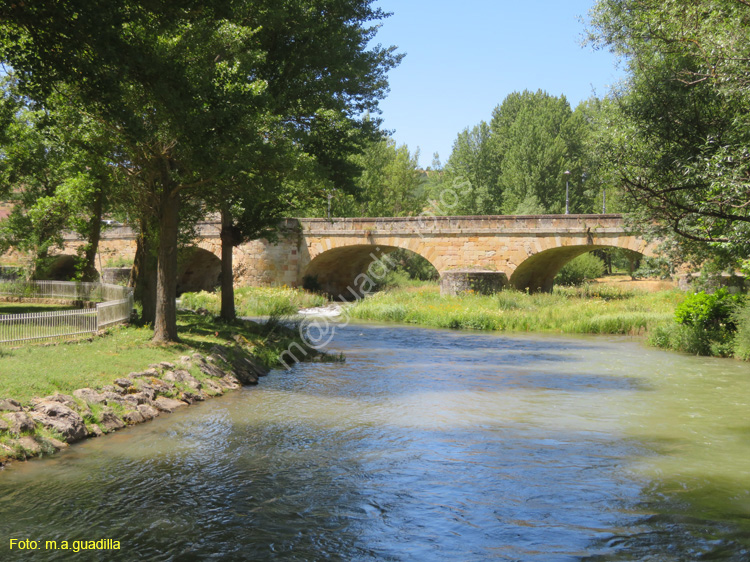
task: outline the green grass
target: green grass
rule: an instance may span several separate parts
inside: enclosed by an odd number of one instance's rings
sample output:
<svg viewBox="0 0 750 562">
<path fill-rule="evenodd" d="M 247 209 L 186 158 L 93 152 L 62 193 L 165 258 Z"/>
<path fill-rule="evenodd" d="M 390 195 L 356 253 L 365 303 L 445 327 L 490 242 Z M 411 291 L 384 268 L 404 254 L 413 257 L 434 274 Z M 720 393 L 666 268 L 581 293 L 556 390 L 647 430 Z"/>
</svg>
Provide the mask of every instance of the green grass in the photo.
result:
<svg viewBox="0 0 750 562">
<path fill-rule="evenodd" d="M 279 356 L 296 339 L 296 331 L 278 325 L 268 326 L 242 321 L 227 323 L 217 321 L 212 318 L 188 313 L 180 313 L 178 317 L 180 344 L 158 345 L 151 342 L 153 331 L 148 328 L 122 326 L 113 328 L 104 335 L 74 342 L 42 345 L 0 346 L 0 398 L 13 398 L 27 405 L 31 398 L 46 396 L 58 392 L 70 394 L 73 390 L 86 387 L 100 388 L 133 371 L 142 371 L 152 364 L 164 361 L 173 362 L 181 356 L 197 351 L 206 355 L 214 344 L 234 345 L 235 337 L 241 338 L 245 347 L 268 366 L 277 366 Z"/>
<path fill-rule="evenodd" d="M 350 307 L 347 311 L 352 318 L 366 320 L 391 321 L 445 328 L 487 330 L 611 334 L 639 334 L 672 321 L 674 309 L 684 297 L 681 293 L 674 291 L 651 293 L 632 291 L 603 286 L 599 287 L 560 288 L 553 292 L 530 295 L 516 291 L 506 291 L 490 296 L 471 294 L 452 297 L 442 297 L 436 286 L 411 290 L 401 290 L 374 294 Z"/>
<path fill-rule="evenodd" d="M 244 287 L 235 289 L 235 301 L 237 316 L 256 316 L 285 315 L 296 314 L 299 309 L 321 306 L 327 303 L 326 297 L 299 289 L 283 287 L 265 288 Z M 195 310 L 202 308 L 215 315 L 219 315 L 220 307 L 220 293 L 198 292 L 200 293 L 186 293 L 181 296 L 182 307 Z"/>
<path fill-rule="evenodd" d="M 39 304 L 22 302 L 24 303 L 0 303 L 0 315 L 11 314 L 35 313 L 46 312 L 77 309 L 74 306 L 61 304 Z"/>
</svg>

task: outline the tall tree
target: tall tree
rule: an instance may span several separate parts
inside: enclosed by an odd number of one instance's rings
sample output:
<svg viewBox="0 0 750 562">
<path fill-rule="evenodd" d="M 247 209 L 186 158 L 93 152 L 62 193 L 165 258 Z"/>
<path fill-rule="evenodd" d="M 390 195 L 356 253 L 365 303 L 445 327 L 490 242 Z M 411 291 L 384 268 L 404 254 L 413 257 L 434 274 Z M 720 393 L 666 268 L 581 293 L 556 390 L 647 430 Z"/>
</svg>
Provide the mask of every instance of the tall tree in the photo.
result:
<svg viewBox="0 0 750 562">
<path fill-rule="evenodd" d="M 613 145 L 619 177 L 633 201 L 634 210 L 641 221 L 655 223 L 675 233 L 689 251 L 704 256 L 721 254 L 730 261 L 747 260 L 750 255 L 750 80 L 750 46 L 746 38 L 750 28 L 750 4 L 744 0 L 692 0 L 688 2 L 645 0 L 599 0 L 592 13 L 592 40 L 597 44 L 611 49 L 623 58 L 629 71 L 628 80 L 615 94 L 619 111 Z"/>
<path fill-rule="evenodd" d="M 492 135 L 500 169 L 497 188 L 502 194 L 502 212 L 508 214 L 563 213 L 566 203 L 566 182 L 568 187 L 570 212 L 586 212 L 589 206 L 583 194 L 580 134 L 581 122 L 573 113 L 565 97 L 556 97 L 541 91 L 533 92 L 526 91 L 511 94 L 494 110 L 491 125 Z"/>
<path fill-rule="evenodd" d="M 450 211 L 457 214 L 528 214 L 559 213 L 565 210 L 566 181 L 569 188 L 570 212 L 590 212 L 592 203 L 584 185 L 584 129 L 588 124 L 579 114 L 573 112 L 564 96 L 559 98 L 542 91 L 510 93 L 493 111 L 491 120 L 459 133 L 439 182 L 441 191 L 449 188 L 455 191 L 456 204 Z"/>
<path fill-rule="evenodd" d="M 458 185 L 462 186 L 456 193 L 455 204 L 451 210 L 452 213 L 469 215 L 482 214 L 495 214 L 499 212 L 502 196 L 497 187 L 500 160 L 495 149 L 489 125 L 483 121 L 471 129 L 466 129 L 459 134 L 454 142 L 452 152 L 445 166 L 443 184 L 453 186 Z"/>
<path fill-rule="evenodd" d="M 127 170 L 141 207 L 136 211 L 144 223 L 157 225 L 157 291 L 154 330 L 155 341 L 177 340 L 175 302 L 180 205 L 187 200 L 204 200 L 212 190 L 232 189 L 230 179 L 241 173 L 256 173 L 256 163 L 250 160 L 258 145 L 273 142 L 279 131 L 314 155 L 337 182 L 349 174 L 339 155 L 346 150 L 346 135 L 369 128 L 359 116 L 377 108 L 377 102 L 387 90 L 386 71 L 400 60 L 393 48 L 369 47 L 376 28 L 371 25 L 386 15 L 371 6 L 372 1 L 302 0 L 280 4 L 271 0 L 246 0 L 230 4 L 223 2 L 145 3 L 128 0 L 83 3 L 71 0 L 58 3 L 46 2 L 26 8 L 22 3 L 0 11 L 0 53 L 23 77 L 32 95 L 45 95 L 48 81 L 63 81 L 75 89 L 81 107 L 106 123 L 121 149 L 118 164 Z"/>
<path fill-rule="evenodd" d="M 95 262 L 101 229 L 101 218 L 113 180 L 112 171 L 103 151 L 104 141 L 102 128 L 81 114 L 60 108 L 51 112 L 19 95 L 12 74 L 2 82 L 2 104 L 11 116 L 0 137 L 0 195 L 13 202 L 14 208 L 0 231 L 0 247 L 15 247 L 34 256 L 29 273 L 33 276 L 44 275 L 49 250 L 56 246 L 62 247 L 63 230 L 75 231 L 86 239 L 86 243 L 80 246 L 76 277 L 84 281 L 94 281 L 98 276 Z"/>
</svg>

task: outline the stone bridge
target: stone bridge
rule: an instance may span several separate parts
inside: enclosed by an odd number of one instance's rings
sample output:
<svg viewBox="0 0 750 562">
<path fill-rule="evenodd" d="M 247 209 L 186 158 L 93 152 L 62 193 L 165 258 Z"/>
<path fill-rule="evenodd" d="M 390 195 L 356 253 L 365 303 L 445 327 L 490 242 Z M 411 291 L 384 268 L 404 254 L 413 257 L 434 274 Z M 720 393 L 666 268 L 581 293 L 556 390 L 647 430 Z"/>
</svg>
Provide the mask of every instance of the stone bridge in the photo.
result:
<svg viewBox="0 0 750 562">
<path fill-rule="evenodd" d="M 592 250 L 615 247 L 628 249 L 652 257 L 657 247 L 627 229 L 620 214 L 584 215 L 494 216 L 305 219 L 286 219 L 281 222 L 277 241 L 257 240 L 242 245 L 234 249 L 234 277 L 237 285 L 268 286 L 278 285 L 301 286 L 305 279 L 316 280 L 320 288 L 334 296 L 351 297 L 375 277 L 392 265 L 386 254 L 398 248 L 405 249 L 422 256 L 432 264 L 441 276 L 456 270 L 496 271 L 505 282 L 521 290 L 538 291 L 550 290 L 555 276 L 563 265 L 577 256 Z M 211 289 L 219 285 L 220 253 L 219 223 L 207 221 L 200 224 L 194 246 L 181 258 L 178 291 Z M 100 246 L 100 266 L 132 263 L 135 252 L 135 234 L 127 227 L 116 227 L 105 230 Z M 65 254 L 73 254 L 80 241 L 71 237 L 66 242 Z"/>
</svg>

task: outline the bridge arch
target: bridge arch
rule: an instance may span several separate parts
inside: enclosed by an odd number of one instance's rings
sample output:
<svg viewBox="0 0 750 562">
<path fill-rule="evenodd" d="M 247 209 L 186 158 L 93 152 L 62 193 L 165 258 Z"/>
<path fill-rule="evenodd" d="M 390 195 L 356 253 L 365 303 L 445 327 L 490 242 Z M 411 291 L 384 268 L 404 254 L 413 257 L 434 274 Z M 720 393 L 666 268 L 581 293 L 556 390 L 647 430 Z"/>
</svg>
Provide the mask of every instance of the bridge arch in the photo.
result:
<svg viewBox="0 0 750 562">
<path fill-rule="evenodd" d="M 59 281 L 69 281 L 76 278 L 77 271 L 76 266 L 78 262 L 77 256 L 66 254 L 62 254 L 51 257 L 49 262 L 44 268 L 44 278 L 48 280 Z"/>
<path fill-rule="evenodd" d="M 519 290 L 531 292 L 548 292 L 552 290 L 554 283 L 554 279 L 563 266 L 578 256 L 597 250 L 619 248 L 630 250 L 651 258 L 654 254 L 649 246 L 628 244 L 620 245 L 586 244 L 588 245 L 573 245 L 550 248 L 534 254 L 525 259 L 514 271 L 509 279 L 510 285 Z"/>
<path fill-rule="evenodd" d="M 220 285 L 221 267 L 221 260 L 214 253 L 199 247 L 192 247 L 184 251 L 180 256 L 178 265 L 177 286 L 177 293 L 204 291 L 213 291 Z"/>
<path fill-rule="evenodd" d="M 434 266 L 429 259 L 412 249 L 386 245 L 358 243 L 331 248 L 316 255 L 302 271 L 302 287 L 324 292 L 339 300 L 351 300 L 358 299 L 371 292 L 384 280 L 388 273 L 401 265 L 389 255 L 398 250 L 404 250 L 418 255 Z"/>
</svg>

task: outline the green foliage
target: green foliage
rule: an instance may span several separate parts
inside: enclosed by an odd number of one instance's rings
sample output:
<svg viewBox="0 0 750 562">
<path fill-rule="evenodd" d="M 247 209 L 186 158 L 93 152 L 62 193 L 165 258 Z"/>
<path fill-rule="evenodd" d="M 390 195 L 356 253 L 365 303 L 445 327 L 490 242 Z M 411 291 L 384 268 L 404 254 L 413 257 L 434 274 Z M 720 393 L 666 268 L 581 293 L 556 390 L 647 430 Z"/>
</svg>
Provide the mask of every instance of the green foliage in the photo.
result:
<svg viewBox="0 0 750 562">
<path fill-rule="evenodd" d="M 675 309 L 675 323 L 662 326 L 650 336 L 650 342 L 656 346 L 698 355 L 726 357 L 731 356 L 735 353 L 742 359 L 748 336 L 745 309 L 739 306 L 745 301 L 742 295 L 732 295 L 723 288 L 712 294 L 701 292 L 690 295 Z M 735 335 L 738 325 L 744 326 L 741 334 Z"/>
<path fill-rule="evenodd" d="M 322 306 L 327 303 L 326 297 L 298 289 L 283 287 L 270 288 L 250 287 L 240 287 L 235 292 L 236 307 L 238 316 L 268 316 L 275 315 L 279 316 L 296 314 L 302 308 L 308 308 Z M 197 293 L 184 293 L 181 297 L 181 304 L 183 308 L 194 310 L 203 309 L 214 315 L 218 315 L 220 308 L 220 294 L 202 291 Z"/>
<path fill-rule="evenodd" d="M 641 226 L 656 224 L 655 231 L 661 234 L 672 232 L 676 237 L 682 257 L 703 261 L 707 256 L 722 257 L 733 269 L 750 257 L 750 185 L 747 180 L 750 169 L 750 72 L 750 44 L 745 40 L 750 26 L 750 3 L 733 0 L 697 0 L 690 2 L 651 0 L 599 0 L 592 12 L 593 31 L 590 36 L 595 44 L 609 48 L 623 57 L 629 71 L 627 81 L 615 92 L 609 119 L 609 146 L 606 153 L 616 171 L 616 181 L 627 190 L 630 200 L 629 209 Z"/>
<path fill-rule="evenodd" d="M 346 312 L 353 318 L 381 321 L 392 321 L 447 328 L 466 329 L 529 331 L 548 331 L 570 333 L 606 333 L 639 334 L 671 321 L 675 307 L 682 297 L 679 293 L 668 292 L 652 294 L 623 291 L 619 289 L 602 290 L 609 298 L 590 293 L 582 288 L 564 288 L 551 293 L 528 294 L 510 290 L 487 296 L 469 294 L 453 297 L 441 296 L 436 286 L 375 293 L 349 307 Z"/>
<path fill-rule="evenodd" d="M 648 278 L 667 279 L 671 277 L 671 266 L 670 261 L 666 258 L 653 258 L 645 257 L 639 261 L 640 263 L 636 270 L 631 272 L 633 279 Z"/>
<path fill-rule="evenodd" d="M 745 361 L 750 361 L 750 303 L 746 303 L 745 305 L 736 309 L 733 315 L 733 321 L 736 327 L 736 332 L 734 340 L 734 353 L 736 357 Z"/>
<path fill-rule="evenodd" d="M 319 182 L 315 192 L 316 197 L 301 204 L 300 214 L 304 216 L 324 217 L 328 215 L 328 201 L 330 197 L 331 217 L 369 217 L 414 216 L 421 212 L 426 203 L 423 185 L 425 180 L 423 172 L 419 169 L 418 152 L 412 154 L 406 145 L 398 146 L 393 139 L 379 134 L 376 139 L 364 141 L 362 152 L 350 157 L 350 161 L 360 172 L 348 189 L 337 186 L 325 181 Z M 315 183 L 315 179 L 307 178 L 307 183 Z"/>
<path fill-rule="evenodd" d="M 555 278 L 555 283 L 562 285 L 580 285 L 589 280 L 595 279 L 602 276 L 605 270 L 605 265 L 603 261 L 591 253 L 586 253 L 575 258 L 563 266 Z"/>
<path fill-rule="evenodd" d="M 675 319 L 677 323 L 689 326 L 699 327 L 707 331 L 718 330 L 734 331 L 736 327 L 733 320 L 733 314 L 738 305 L 744 302 L 744 296 L 740 294 L 731 294 L 725 289 L 720 289 L 711 294 L 700 292 L 689 295 L 681 305 L 675 310 Z"/>
<path fill-rule="evenodd" d="M 202 204 L 228 212 L 225 233 L 230 244 L 259 235 L 286 207 L 286 199 L 304 199 L 305 177 L 351 192 L 358 169 L 352 158 L 374 134 L 380 122 L 364 116 L 376 110 L 387 89 L 386 72 L 401 60 L 394 48 L 371 43 L 379 21 L 387 15 L 369 0 L 338 2 L 303 0 L 282 3 L 265 0 L 142 3 L 125 0 L 68 0 L 59 3 L 13 4 L 0 7 L 0 59 L 11 67 L 24 94 L 49 109 L 67 111 L 68 115 L 87 115 L 107 132 L 106 161 L 125 187 L 112 194 L 119 213 L 127 213 L 144 238 L 146 258 L 157 255 L 157 281 L 146 286 L 159 286 L 162 301 L 155 308 L 155 340 L 172 341 L 178 337 L 173 305 L 176 292 L 175 272 L 179 230 Z M 69 192 L 79 195 L 84 185 L 75 181 Z M 40 218 L 53 218 L 65 214 L 42 212 Z M 0 120 L 14 114 L 2 107 Z"/>
<path fill-rule="evenodd" d="M 450 214 L 534 214 L 559 213 L 565 210 L 566 180 L 568 184 L 571 212 L 591 212 L 593 196 L 584 180 L 584 162 L 589 176 L 593 171 L 596 162 L 585 157 L 587 146 L 583 142 L 593 124 L 593 118 L 587 119 L 580 111 L 573 112 L 565 97 L 556 97 L 541 91 L 513 92 L 494 110 L 489 123 L 483 121 L 471 129 L 467 128 L 457 136 L 452 152 L 438 181 L 431 182 L 430 188 L 432 199 L 447 189 L 455 191 L 456 205 L 450 209 Z"/>
</svg>

